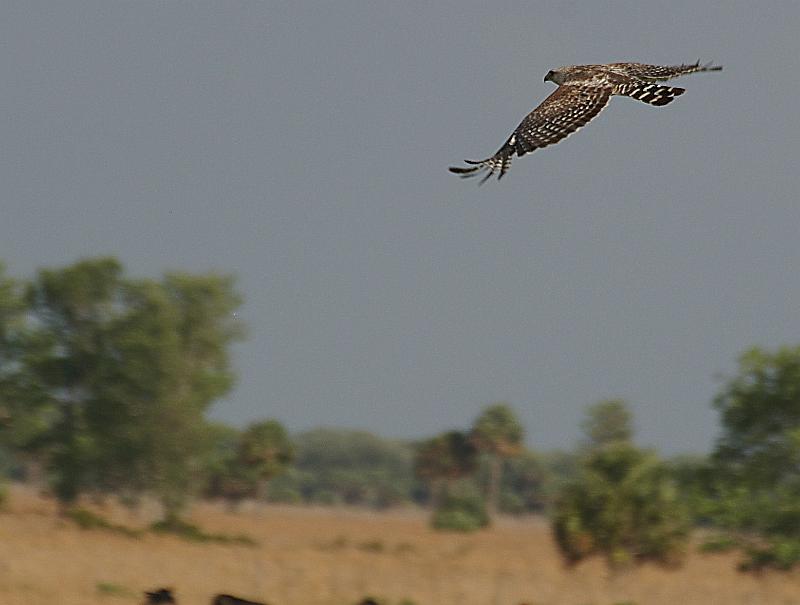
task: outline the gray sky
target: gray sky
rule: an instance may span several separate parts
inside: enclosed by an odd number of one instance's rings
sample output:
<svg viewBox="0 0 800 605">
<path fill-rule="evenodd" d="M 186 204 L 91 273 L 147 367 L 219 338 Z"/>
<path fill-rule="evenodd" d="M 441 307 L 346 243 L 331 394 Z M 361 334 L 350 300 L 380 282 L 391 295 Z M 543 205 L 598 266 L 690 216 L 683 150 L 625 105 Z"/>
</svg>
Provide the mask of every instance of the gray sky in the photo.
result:
<svg viewBox="0 0 800 605">
<path fill-rule="evenodd" d="M 708 450 L 719 425 L 709 402 L 745 347 L 799 343 L 800 121 L 796 108 L 800 92 L 800 4 L 735 2 L 460 2 L 4 2 L 0 7 L 0 217 L 0 258 L 17 277 L 99 254 L 116 254 L 134 275 L 155 276 L 168 269 L 235 272 L 246 303 L 239 316 L 250 326 L 250 339 L 236 349 L 239 388 L 214 409 L 214 417 L 239 424 L 269 415 L 298 431 L 320 425 L 366 428 L 389 436 L 416 437 L 467 424 L 491 401 L 506 400 L 517 406 L 534 447 L 571 447 L 584 406 L 604 397 L 626 397 L 634 408 L 640 441 L 668 452 Z M 504 180 L 477 187 L 446 172 L 447 165 L 492 155 L 525 114 L 553 90 L 542 76 L 557 65 L 628 60 L 670 64 L 699 59 L 724 63 L 723 73 L 693 75 L 675 82 L 689 90 L 664 109 L 617 97 L 594 122 L 559 145 L 518 160 Z"/>
</svg>

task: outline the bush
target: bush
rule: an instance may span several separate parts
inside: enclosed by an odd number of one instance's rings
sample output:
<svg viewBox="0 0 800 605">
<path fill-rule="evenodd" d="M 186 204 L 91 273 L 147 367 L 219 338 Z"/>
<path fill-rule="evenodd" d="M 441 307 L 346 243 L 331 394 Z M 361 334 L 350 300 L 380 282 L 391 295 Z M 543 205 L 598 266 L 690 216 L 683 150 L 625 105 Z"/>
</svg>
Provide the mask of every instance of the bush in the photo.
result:
<svg viewBox="0 0 800 605">
<path fill-rule="evenodd" d="M 668 564 L 676 563 L 684 554 L 689 528 L 687 515 L 678 500 L 678 495 L 667 470 L 654 454 L 638 449 L 627 443 L 614 443 L 590 453 L 584 461 L 577 479 L 563 488 L 558 498 L 553 519 L 553 530 L 557 543 L 568 562 L 574 563 L 594 554 L 604 555 L 610 566 L 615 567 L 648 560 Z"/>
<path fill-rule="evenodd" d="M 456 531 L 473 531 L 487 526 L 490 521 L 484 500 L 473 483 L 464 481 L 459 484 L 447 493 L 435 511 L 431 521 L 432 526 L 437 529 Z"/>
<path fill-rule="evenodd" d="M 739 545 L 738 541 L 732 537 L 724 535 L 717 535 L 706 540 L 700 545 L 699 550 L 706 553 L 720 553 L 727 552 L 738 547 Z"/>
<path fill-rule="evenodd" d="M 302 495 L 299 490 L 287 486 L 277 489 L 270 489 L 268 493 L 268 499 L 270 502 L 286 504 L 302 504 Z"/>
<path fill-rule="evenodd" d="M 449 510 L 445 511 L 436 511 L 432 519 L 432 525 L 435 529 L 451 531 L 469 532 L 477 530 L 482 527 L 478 519 L 466 511 L 458 510 Z"/>
<path fill-rule="evenodd" d="M 743 571 L 759 571 L 766 568 L 773 568 L 783 571 L 787 571 L 793 568 L 796 564 L 800 563 L 800 541 L 788 539 L 776 540 L 767 546 L 763 547 L 752 547 L 746 549 L 747 559 L 739 565 L 739 569 Z"/>
<path fill-rule="evenodd" d="M 704 550 L 713 549 L 718 541 L 723 547 L 740 549 L 745 557 L 739 567 L 742 571 L 756 571 L 768 568 L 787 570 L 800 563 L 800 490 L 795 486 L 781 486 L 770 489 L 739 484 L 727 477 L 727 483 L 720 483 L 715 488 L 714 497 L 709 506 L 710 516 L 720 535 L 702 546 Z"/>
</svg>

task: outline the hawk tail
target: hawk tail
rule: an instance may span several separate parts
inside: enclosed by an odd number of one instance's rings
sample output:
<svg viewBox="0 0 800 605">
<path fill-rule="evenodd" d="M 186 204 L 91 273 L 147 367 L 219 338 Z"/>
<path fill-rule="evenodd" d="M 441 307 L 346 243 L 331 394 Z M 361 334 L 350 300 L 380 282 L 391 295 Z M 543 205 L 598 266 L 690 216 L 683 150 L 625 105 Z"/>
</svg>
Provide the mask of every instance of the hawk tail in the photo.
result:
<svg viewBox="0 0 800 605">
<path fill-rule="evenodd" d="M 449 171 L 460 176 L 462 178 L 470 178 L 478 175 L 485 171 L 486 173 L 481 180 L 479 185 L 485 182 L 497 172 L 499 181 L 509 169 L 511 165 L 513 153 L 513 149 L 505 145 L 494 156 L 480 161 L 464 160 L 466 163 L 472 165 L 468 167 L 449 167 Z"/>
<path fill-rule="evenodd" d="M 675 97 L 682 95 L 686 90 L 682 88 L 666 86 L 654 84 L 642 81 L 631 85 L 621 91 L 620 94 L 642 101 L 655 106 L 663 106 L 673 101 Z"/>
</svg>

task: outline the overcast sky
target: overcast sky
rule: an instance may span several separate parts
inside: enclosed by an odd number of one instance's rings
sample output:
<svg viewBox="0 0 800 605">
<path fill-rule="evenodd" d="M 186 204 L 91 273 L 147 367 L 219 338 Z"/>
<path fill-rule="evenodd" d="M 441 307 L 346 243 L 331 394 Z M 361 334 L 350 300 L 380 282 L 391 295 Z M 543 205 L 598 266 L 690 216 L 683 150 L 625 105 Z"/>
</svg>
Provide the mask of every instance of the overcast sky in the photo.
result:
<svg viewBox="0 0 800 605">
<path fill-rule="evenodd" d="M 15 277 L 96 255 L 115 254 L 133 276 L 157 276 L 168 270 L 235 272 L 246 303 L 238 316 L 250 327 L 250 338 L 234 350 L 239 386 L 212 414 L 234 424 L 274 416 L 296 431 L 323 425 L 369 429 L 388 436 L 418 437 L 468 424 L 484 405 L 502 399 L 516 405 L 534 448 L 572 447 L 584 406 L 607 397 L 626 397 L 634 410 L 639 441 L 668 453 L 709 450 L 719 427 L 711 401 L 745 347 L 800 344 L 800 79 L 800 5 L 796 2 L 533 2 L 25 2 L 0 4 L 0 258 Z M 588 126 L 559 145 L 517 160 L 508 176 L 480 187 L 446 172 L 448 165 L 492 155 L 525 114 L 554 89 L 542 76 L 559 65 L 629 61 L 674 64 L 699 59 L 722 63 L 725 71 L 680 79 L 688 93 L 662 109 L 619 97 Z"/>
</svg>

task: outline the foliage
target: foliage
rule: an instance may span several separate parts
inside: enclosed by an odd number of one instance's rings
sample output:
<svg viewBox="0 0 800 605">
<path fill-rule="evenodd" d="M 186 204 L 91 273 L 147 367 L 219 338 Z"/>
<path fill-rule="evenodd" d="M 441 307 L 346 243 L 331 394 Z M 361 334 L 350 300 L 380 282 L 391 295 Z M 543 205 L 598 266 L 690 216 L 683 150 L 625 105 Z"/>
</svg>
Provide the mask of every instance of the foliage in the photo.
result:
<svg viewBox="0 0 800 605">
<path fill-rule="evenodd" d="M 702 552 L 715 553 L 726 552 L 738 547 L 739 545 L 738 541 L 731 537 L 726 535 L 715 535 L 703 541 L 698 549 Z"/>
<path fill-rule="evenodd" d="M 586 438 L 586 447 L 590 449 L 604 446 L 617 442 L 630 442 L 633 436 L 632 417 L 627 401 L 620 399 L 609 399 L 600 401 L 588 407 L 586 411 L 586 416 L 581 425 Z"/>
<path fill-rule="evenodd" d="M 456 485 L 450 487 L 444 497 L 435 510 L 430 523 L 435 529 L 457 531 L 473 531 L 487 526 L 490 521 L 484 501 L 472 482 L 462 481 Z"/>
<path fill-rule="evenodd" d="M 400 441 L 384 439 L 363 431 L 318 429 L 297 435 L 294 439 L 295 461 L 293 471 L 276 478 L 272 484 L 274 490 L 288 489 L 300 492 L 304 501 L 318 503 L 344 503 L 382 508 L 399 504 L 407 500 L 414 484 L 412 472 L 412 447 Z"/>
<path fill-rule="evenodd" d="M 480 522 L 472 515 L 465 511 L 457 509 L 452 510 L 438 509 L 432 517 L 431 525 L 436 529 L 450 531 L 469 532 L 477 530 L 481 528 Z"/>
<path fill-rule="evenodd" d="M 414 473 L 419 479 L 428 483 L 429 489 L 434 510 L 439 507 L 440 501 L 446 490 L 447 485 L 458 479 L 473 474 L 478 468 L 478 453 L 474 443 L 468 435 L 459 431 L 449 431 L 422 442 L 417 447 L 414 459 Z"/>
<path fill-rule="evenodd" d="M 259 500 L 266 499 L 268 482 L 274 477 L 284 472 L 287 466 L 294 459 L 294 448 L 285 429 L 277 420 L 267 420 L 250 424 L 243 432 L 240 438 L 238 454 L 236 463 L 254 476 L 258 487 Z"/>
<path fill-rule="evenodd" d="M 624 442 L 619 441 L 597 449 L 590 453 L 584 461 L 578 479 L 564 487 L 556 503 L 553 518 L 553 529 L 556 540 L 567 561 L 576 562 L 591 555 L 603 554 L 612 567 L 649 560 L 664 563 L 675 563 L 682 555 L 688 533 L 688 518 L 678 499 L 677 491 L 666 467 L 655 455 Z"/>
<path fill-rule="evenodd" d="M 710 526 L 715 524 L 714 518 L 720 510 L 717 487 L 719 483 L 719 476 L 708 456 L 681 455 L 672 458 L 666 462 L 670 474 L 676 483 L 680 500 L 687 510 L 694 524 L 698 526 Z"/>
<path fill-rule="evenodd" d="M 30 371 L 30 364 L 35 355 L 37 344 L 26 321 L 27 308 L 22 283 L 5 276 L 4 266 L 0 262 L 0 446 L 18 454 L 28 449 L 44 432 L 48 414 L 41 389 Z"/>
<path fill-rule="evenodd" d="M 779 485 L 795 485 L 800 479 L 800 366 L 800 347 L 779 349 L 774 354 L 753 348 L 739 358 L 739 374 L 731 379 L 715 400 L 715 406 L 720 412 L 724 432 L 718 442 L 714 456 L 721 469 L 734 476 L 743 483 L 754 488 L 773 488 Z"/>
<path fill-rule="evenodd" d="M 515 514 L 541 512 L 547 507 L 547 485 L 551 480 L 551 476 L 542 459 L 538 454 L 530 451 L 524 451 L 520 455 L 505 462 L 499 496 L 498 509 L 504 512 Z"/>
<path fill-rule="evenodd" d="M 56 494 L 62 502 L 69 503 L 75 500 L 80 492 L 100 482 L 96 474 L 103 457 L 96 439 L 100 436 L 91 422 L 95 409 L 105 414 L 106 409 L 115 410 L 115 406 L 106 407 L 95 391 L 111 381 L 103 372 L 114 355 L 108 336 L 111 324 L 119 314 L 116 304 L 120 295 L 122 266 L 115 260 L 108 258 L 80 262 L 61 270 L 40 270 L 35 281 L 28 288 L 27 298 L 38 329 L 35 336 L 39 344 L 36 357 L 29 360 L 36 380 L 44 390 L 54 417 L 39 445 L 46 446 Z"/>
<path fill-rule="evenodd" d="M 487 456 L 489 469 L 486 491 L 486 497 L 489 508 L 492 513 L 496 512 L 500 493 L 504 460 L 511 458 L 520 454 L 523 449 L 522 441 L 524 436 L 524 430 L 510 405 L 503 403 L 497 403 L 489 406 L 478 416 L 473 425 L 470 435 L 472 441 L 476 448 Z"/>
<path fill-rule="evenodd" d="M 67 506 L 86 490 L 139 492 L 150 491 L 158 495 L 168 516 L 177 516 L 194 484 L 202 455 L 204 414 L 209 405 L 231 387 L 233 376 L 228 366 L 227 346 L 240 335 L 239 327 L 232 325 L 231 312 L 240 303 L 228 276 L 170 274 L 161 281 L 125 279 L 121 264 L 113 258 L 83 260 L 65 268 L 40 270 L 26 292 L 33 327 L 25 363 L 41 393 L 47 420 L 40 434 L 26 446 L 44 459 L 58 499 Z"/>
<path fill-rule="evenodd" d="M 236 461 L 241 434 L 240 430 L 220 422 L 206 422 L 202 437 L 203 443 L 201 447 L 202 455 L 200 459 L 200 472 L 204 478 L 204 486 L 201 493 L 208 498 L 222 498 L 233 505 L 237 504 L 246 497 L 251 496 L 255 493 L 255 487 L 251 477 L 243 478 L 239 476 L 244 472 L 238 465 Z"/>
<path fill-rule="evenodd" d="M 763 567 L 790 568 L 800 562 L 800 346 L 768 352 L 757 348 L 747 351 L 740 357 L 738 374 L 729 380 L 715 400 L 715 405 L 721 414 L 723 431 L 712 457 L 715 480 L 711 485 L 710 516 L 718 527 L 726 529 L 731 537 L 738 541 L 747 558 L 743 564 L 744 569 L 758 569 Z"/>
<path fill-rule="evenodd" d="M 477 448 L 483 451 L 503 457 L 511 457 L 519 454 L 522 450 L 522 442 L 524 435 L 524 430 L 512 407 L 505 403 L 498 403 L 486 407 L 474 422 L 470 436 Z"/>
</svg>

